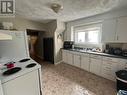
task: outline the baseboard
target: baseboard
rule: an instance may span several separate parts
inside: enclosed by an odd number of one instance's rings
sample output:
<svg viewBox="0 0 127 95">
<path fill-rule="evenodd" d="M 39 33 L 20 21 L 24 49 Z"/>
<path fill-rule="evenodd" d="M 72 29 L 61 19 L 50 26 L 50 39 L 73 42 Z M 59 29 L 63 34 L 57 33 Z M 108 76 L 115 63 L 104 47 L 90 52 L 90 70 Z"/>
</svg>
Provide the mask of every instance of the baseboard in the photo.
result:
<svg viewBox="0 0 127 95">
<path fill-rule="evenodd" d="M 63 62 L 62 60 L 56 63 L 53 64 L 57 65 Z"/>
</svg>

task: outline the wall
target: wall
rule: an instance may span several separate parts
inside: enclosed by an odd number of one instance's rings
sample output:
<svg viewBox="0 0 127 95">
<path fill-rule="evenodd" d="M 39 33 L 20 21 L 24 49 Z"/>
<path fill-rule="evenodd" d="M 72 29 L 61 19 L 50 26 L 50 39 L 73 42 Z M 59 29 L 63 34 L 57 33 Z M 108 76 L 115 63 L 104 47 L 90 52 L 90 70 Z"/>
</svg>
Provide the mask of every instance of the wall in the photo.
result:
<svg viewBox="0 0 127 95">
<path fill-rule="evenodd" d="M 93 16 L 85 18 L 80 19 L 73 21 L 67 22 L 66 25 L 66 30 L 64 34 L 64 40 L 69 40 L 73 41 L 73 35 L 72 37 L 73 33 L 72 30 L 72 26 L 82 25 L 92 23 L 90 22 L 95 22 L 102 21 L 106 19 L 118 17 L 123 16 L 127 16 L 127 9 L 121 9 L 119 10 L 112 11 L 102 14 Z"/>
<path fill-rule="evenodd" d="M 63 48 L 63 33 L 65 29 L 65 23 L 62 22 L 57 20 L 57 26 L 56 30 L 54 34 L 54 48 L 55 46 L 54 53 L 54 63 L 56 63 L 56 64 L 60 62 L 61 60 L 62 62 L 62 55 L 61 48 Z"/>
<path fill-rule="evenodd" d="M 46 24 L 46 28 L 47 32 L 44 33 L 44 37 L 54 37 L 54 32 L 56 31 L 57 25 L 57 20 L 54 20 Z"/>
<path fill-rule="evenodd" d="M 25 31 L 27 29 L 41 30 L 45 30 L 44 31 L 46 30 L 46 25 L 45 24 L 33 21 L 32 21 L 18 17 L 14 17 L 16 18 L 0 18 L 0 22 L 12 22 L 13 24 L 14 29 Z"/>
<path fill-rule="evenodd" d="M 127 43 L 105 43 L 107 44 L 111 47 L 116 48 L 121 48 L 123 50 L 127 50 Z"/>
<path fill-rule="evenodd" d="M 55 20 L 49 23 L 47 23 L 47 32 L 45 32 L 43 37 L 53 37 L 54 39 L 54 62 L 55 64 L 59 63 L 62 59 L 61 49 L 63 46 L 63 35 L 62 37 L 63 32 L 65 29 L 65 23 L 62 22 L 57 20 Z"/>
</svg>

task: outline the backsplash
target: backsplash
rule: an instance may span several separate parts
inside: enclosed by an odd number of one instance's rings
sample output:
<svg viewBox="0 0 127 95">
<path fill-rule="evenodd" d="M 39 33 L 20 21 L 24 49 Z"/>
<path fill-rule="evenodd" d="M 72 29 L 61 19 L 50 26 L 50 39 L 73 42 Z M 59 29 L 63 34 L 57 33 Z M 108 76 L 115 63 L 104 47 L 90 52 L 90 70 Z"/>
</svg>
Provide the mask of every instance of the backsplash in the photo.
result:
<svg viewBox="0 0 127 95">
<path fill-rule="evenodd" d="M 108 43 L 105 45 L 108 45 L 113 48 L 121 48 L 123 50 L 127 50 L 127 43 Z"/>
</svg>

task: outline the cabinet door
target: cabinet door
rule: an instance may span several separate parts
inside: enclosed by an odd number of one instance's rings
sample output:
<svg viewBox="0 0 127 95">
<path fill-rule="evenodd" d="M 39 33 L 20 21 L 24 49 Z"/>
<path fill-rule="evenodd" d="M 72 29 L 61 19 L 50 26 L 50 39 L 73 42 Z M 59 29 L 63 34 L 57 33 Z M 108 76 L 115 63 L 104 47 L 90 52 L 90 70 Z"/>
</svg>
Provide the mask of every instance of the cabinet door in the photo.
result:
<svg viewBox="0 0 127 95">
<path fill-rule="evenodd" d="M 73 54 L 72 54 L 69 52 L 67 52 L 67 63 L 71 65 L 73 65 Z"/>
<path fill-rule="evenodd" d="M 81 68 L 87 71 L 89 71 L 90 67 L 89 57 L 83 56 L 82 54 L 81 59 Z"/>
<path fill-rule="evenodd" d="M 97 75 L 101 75 L 101 67 L 102 61 L 100 59 L 96 59 L 92 58 L 90 60 L 90 72 L 91 72 Z"/>
<path fill-rule="evenodd" d="M 114 42 L 115 41 L 116 33 L 116 24 L 117 20 L 115 19 L 112 19 L 108 20 L 104 20 L 102 24 L 102 42 Z"/>
<path fill-rule="evenodd" d="M 3 95 L 3 90 L 2 85 L 0 80 L 0 95 Z"/>
<path fill-rule="evenodd" d="M 62 56 L 63 62 L 67 63 L 67 52 L 63 50 L 62 52 Z"/>
<path fill-rule="evenodd" d="M 38 70 L 28 73 L 27 74 L 14 79 L 3 84 L 3 87 L 4 95 L 40 95 L 40 90 L 39 81 Z"/>
<path fill-rule="evenodd" d="M 117 36 L 117 42 L 127 42 L 127 17 L 122 17 L 118 19 L 117 26 L 117 34 L 116 32 Z"/>
<path fill-rule="evenodd" d="M 111 80 L 115 80 L 115 72 L 117 71 L 117 67 L 118 63 L 117 62 L 107 61 L 103 61 L 102 68 L 101 67 L 101 72 L 102 76 L 106 78 Z"/>
<path fill-rule="evenodd" d="M 74 55 L 74 66 L 81 68 L 80 67 L 80 55 Z"/>
<path fill-rule="evenodd" d="M 122 70 L 126 68 L 127 68 L 127 60 L 125 59 L 120 59 L 118 64 L 117 71 Z"/>
</svg>

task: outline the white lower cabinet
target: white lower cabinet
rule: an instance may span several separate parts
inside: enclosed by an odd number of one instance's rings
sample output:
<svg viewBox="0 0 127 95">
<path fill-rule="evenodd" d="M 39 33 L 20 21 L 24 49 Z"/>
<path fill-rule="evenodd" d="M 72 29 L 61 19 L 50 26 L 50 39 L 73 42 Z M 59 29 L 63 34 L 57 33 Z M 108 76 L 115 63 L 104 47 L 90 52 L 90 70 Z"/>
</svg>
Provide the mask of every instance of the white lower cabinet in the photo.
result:
<svg viewBox="0 0 127 95">
<path fill-rule="evenodd" d="M 62 52 L 62 56 L 63 62 L 67 63 L 68 64 L 73 65 L 73 54 L 69 51 L 63 50 Z"/>
<path fill-rule="evenodd" d="M 103 56 L 92 54 L 82 53 L 71 51 L 63 50 L 62 54 L 63 56 L 63 61 L 68 64 L 78 67 L 87 71 L 93 73 L 97 75 L 105 78 L 111 80 L 115 81 L 116 76 L 115 72 L 119 70 L 123 70 L 123 69 L 127 68 L 127 61 L 126 59 L 116 58 L 109 57 Z"/>
<path fill-rule="evenodd" d="M 67 63 L 67 53 L 64 49 L 62 52 L 62 58 L 63 62 Z"/>
<path fill-rule="evenodd" d="M 4 95 L 40 95 L 40 87 L 39 83 L 38 70 L 31 72 L 22 76 L 16 78 L 7 82 L 2 84 L 3 88 Z"/>
<path fill-rule="evenodd" d="M 1 79 L 0 82 L 0 95 L 4 95 L 3 92 L 2 84 L 1 83 Z"/>
<path fill-rule="evenodd" d="M 67 64 L 73 65 L 73 54 L 69 52 L 67 52 Z"/>
<path fill-rule="evenodd" d="M 80 55 L 74 54 L 74 66 L 75 66 L 80 68 L 81 66 L 81 62 L 80 64 L 81 59 Z"/>
<path fill-rule="evenodd" d="M 115 72 L 119 70 L 117 68 L 118 66 L 118 62 L 117 64 L 118 60 L 117 58 L 113 58 L 103 57 L 103 61 L 101 71 L 101 76 L 110 80 L 113 80 L 114 81 L 116 76 Z"/>
<path fill-rule="evenodd" d="M 90 71 L 90 61 L 89 54 L 84 54 L 86 55 L 81 55 L 81 68 L 87 71 Z"/>
<path fill-rule="evenodd" d="M 127 68 L 127 60 L 123 59 L 120 59 L 119 62 L 117 69 L 118 70 L 122 70 L 126 68 Z"/>
<path fill-rule="evenodd" d="M 94 73 L 95 74 L 100 76 L 101 70 L 102 61 L 99 59 L 90 58 L 90 72 Z"/>
</svg>

